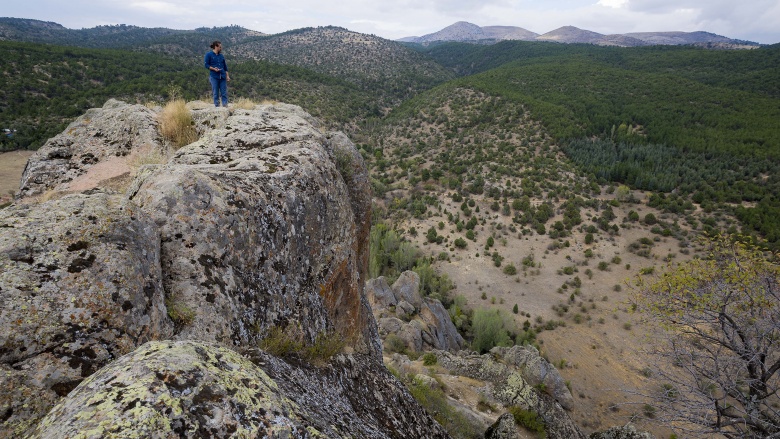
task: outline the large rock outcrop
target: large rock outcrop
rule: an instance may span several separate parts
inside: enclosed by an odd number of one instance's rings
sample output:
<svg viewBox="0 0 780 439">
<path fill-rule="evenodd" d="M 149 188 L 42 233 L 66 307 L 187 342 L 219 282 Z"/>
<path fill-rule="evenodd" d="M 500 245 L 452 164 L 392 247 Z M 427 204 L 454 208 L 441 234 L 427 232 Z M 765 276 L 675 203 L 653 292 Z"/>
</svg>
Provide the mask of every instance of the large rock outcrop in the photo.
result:
<svg viewBox="0 0 780 439">
<path fill-rule="evenodd" d="M 178 328 L 178 337 L 242 345 L 255 342 L 273 326 L 281 326 L 313 341 L 320 333 L 335 331 L 350 339 L 361 351 L 377 353 L 369 306 L 362 300 L 364 277 L 363 261 L 367 260 L 370 205 L 364 203 L 370 199 L 367 174 L 360 155 L 328 137 L 307 121 L 298 107 L 280 105 L 255 111 L 237 110 L 222 127 L 210 130 L 194 143 L 178 151 L 166 165 L 160 166 L 138 179 L 128 198 L 153 217 L 159 228 L 164 287 L 171 300 L 195 315 L 192 323 Z"/>
<path fill-rule="evenodd" d="M 499 417 L 497 421 L 486 430 L 485 435 L 485 439 L 524 439 L 529 436 L 522 433 L 516 424 L 513 415 L 509 413 L 505 413 Z"/>
<path fill-rule="evenodd" d="M 281 438 L 350 437 L 373 438 L 407 437 L 446 438 L 445 434 L 430 426 L 430 419 L 408 398 L 404 398 L 404 388 L 386 371 L 376 368 L 371 357 L 339 355 L 327 367 L 319 368 L 289 364 L 261 351 L 254 351 L 245 356 L 217 344 L 189 341 L 149 342 L 131 354 L 121 358 L 89 378 L 40 422 L 32 438 L 53 438 L 72 437 L 89 432 L 87 437 L 264 437 Z"/>
<path fill-rule="evenodd" d="M 452 374 L 479 380 L 487 385 L 486 394 L 505 407 L 516 406 L 536 413 L 544 423 L 547 436 L 552 439 L 573 439 L 585 437 L 563 408 L 561 402 L 554 397 L 555 393 L 571 396 L 567 389 L 564 391 L 530 383 L 535 382 L 542 384 L 553 381 L 541 379 L 533 368 L 525 368 L 523 364 L 534 363 L 534 359 L 518 365 L 516 358 L 538 356 L 537 352 L 532 347 L 515 346 L 504 351 L 500 349 L 492 351 L 490 354 L 480 355 L 466 351 L 461 351 L 455 354 L 444 351 L 434 351 L 437 357 L 437 364 Z M 514 352 L 532 349 L 526 353 Z"/>
<path fill-rule="evenodd" d="M 108 165 L 119 157 L 125 157 L 140 149 L 162 149 L 162 139 L 158 132 L 157 112 L 142 105 L 132 105 L 111 99 L 103 107 L 91 109 L 71 123 L 62 133 L 50 139 L 29 159 L 21 180 L 19 195 L 26 197 L 36 195 L 55 189 L 63 191 L 71 190 L 71 185 L 93 168 Z"/>
<path fill-rule="evenodd" d="M 391 288 L 384 277 L 369 280 L 366 285 L 366 295 L 379 326 L 380 335 L 388 346 L 390 335 L 404 343 L 405 349 L 417 352 L 434 349 L 453 351 L 457 351 L 465 347 L 465 341 L 454 326 L 447 311 L 439 300 L 422 297 L 419 291 L 420 285 L 419 275 L 412 271 L 405 271 L 398 279 Z M 398 348 L 393 346 L 385 347 Z"/>
<path fill-rule="evenodd" d="M 283 104 L 258 106 L 251 110 L 192 109 L 200 140 L 177 151 L 167 164 L 143 166 L 124 193 L 99 188 L 36 204 L 18 204 L 0 212 L 0 323 L 0 436 L 27 436 L 34 427 L 34 437 L 65 437 L 76 430 L 90 438 L 109 435 L 163 437 L 166 429 L 185 437 L 220 437 L 278 431 L 277 437 L 447 437 L 446 433 L 417 404 L 381 363 L 381 347 L 371 310 L 364 293 L 370 219 L 370 194 L 366 169 L 358 152 L 344 134 L 320 132 L 315 121 L 298 107 Z M 20 194 L 32 194 L 45 188 L 73 192 L 67 180 L 84 172 L 73 157 L 117 157 L 154 138 L 155 111 L 111 101 L 50 142 L 63 153 L 42 153 L 26 170 Z M 315 346 L 324 338 L 341 338 L 342 353 L 315 365 L 296 355 L 280 359 L 256 348 L 268 334 L 284 334 L 300 346 Z M 114 132 L 90 125 L 91 120 L 116 120 Z"/>
<path fill-rule="evenodd" d="M 114 359 L 131 351 L 144 342 L 173 336 L 173 326 L 166 313 L 160 266 L 160 249 L 157 229 L 152 219 L 136 206 L 122 202 L 122 198 L 103 194 L 74 195 L 39 205 L 16 205 L 0 210 L 0 410 L 6 429 L 20 433 L 33 423 L 61 397 L 65 396 L 84 379 Z"/>
</svg>

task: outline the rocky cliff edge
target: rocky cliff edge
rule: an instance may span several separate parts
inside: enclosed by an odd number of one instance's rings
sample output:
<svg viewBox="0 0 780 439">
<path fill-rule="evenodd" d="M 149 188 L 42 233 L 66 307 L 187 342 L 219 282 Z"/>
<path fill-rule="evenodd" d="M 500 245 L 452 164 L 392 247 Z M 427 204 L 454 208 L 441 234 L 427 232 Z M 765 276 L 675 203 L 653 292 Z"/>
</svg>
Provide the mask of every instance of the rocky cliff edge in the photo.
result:
<svg viewBox="0 0 780 439">
<path fill-rule="evenodd" d="M 343 134 L 322 132 L 315 121 L 298 107 L 282 104 L 257 106 L 250 110 L 201 108 L 191 110 L 199 140 L 172 153 L 168 161 L 109 176 L 125 178 L 121 184 L 76 186 L 77 180 L 117 158 L 153 153 L 164 156 L 169 148 L 156 133 L 159 110 L 112 101 L 78 119 L 31 158 L 23 177 L 19 195 L 49 194 L 37 202 L 22 200 L 0 212 L 0 437 L 214 437 L 448 437 L 416 403 L 398 381 L 382 366 L 381 347 L 371 310 L 363 292 L 367 268 L 370 200 L 367 172 L 359 153 Z M 338 340 L 338 350 L 314 364 L 294 349 L 316 349 L 321 340 Z M 279 333 L 293 342 L 284 359 L 258 348 Z"/>
</svg>

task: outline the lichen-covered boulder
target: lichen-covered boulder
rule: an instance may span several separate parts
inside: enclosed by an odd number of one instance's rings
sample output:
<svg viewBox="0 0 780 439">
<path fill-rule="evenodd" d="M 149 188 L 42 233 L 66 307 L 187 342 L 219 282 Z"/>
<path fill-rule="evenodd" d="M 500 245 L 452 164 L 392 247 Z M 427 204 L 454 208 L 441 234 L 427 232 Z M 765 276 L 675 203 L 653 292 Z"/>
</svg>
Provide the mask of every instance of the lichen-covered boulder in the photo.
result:
<svg viewBox="0 0 780 439">
<path fill-rule="evenodd" d="M 339 355 L 326 367 L 314 367 L 303 364 L 293 365 L 261 351 L 251 351 L 248 358 L 219 345 L 192 341 L 150 342 L 98 372 L 86 380 L 44 418 L 30 437 L 37 439 L 71 437 L 99 438 L 106 437 L 197 438 L 260 437 L 283 438 L 448 438 L 447 434 L 414 401 L 399 382 L 371 357 L 363 355 Z"/>
<path fill-rule="evenodd" d="M 259 368 L 234 351 L 214 345 L 189 341 L 181 342 L 150 342 L 91 376 L 45 417 L 32 434 L 32 438 L 54 438 L 75 437 L 93 438 L 116 437 L 198 438 L 257 437 L 316 437 L 317 432 L 296 413 L 300 408 L 286 397 L 275 382 Z"/>
<path fill-rule="evenodd" d="M 361 156 L 344 134 L 321 132 L 315 121 L 298 107 L 280 104 L 256 106 L 253 110 L 192 108 L 201 139 L 179 150 L 167 164 L 142 166 L 122 196 L 106 187 L 44 203 L 10 206 L 0 214 L 0 437 L 77 437 L 362 437 L 369 438 L 449 437 L 381 363 L 381 343 L 365 292 L 371 207 L 367 172 Z M 103 122 L 115 117 L 118 132 L 131 136 L 148 128 L 148 115 L 119 117 L 129 106 L 109 101 L 99 114 L 97 127 L 82 117 L 80 131 L 104 138 Z M 281 336 L 302 353 L 341 351 L 337 356 L 315 360 L 302 355 L 279 358 L 255 349 L 261 340 Z M 83 175 L 80 162 L 66 161 L 74 175 Z M 29 166 L 31 182 L 36 169 L 45 177 L 46 167 Z M 416 319 L 411 327 L 420 331 L 425 323 Z"/>
<path fill-rule="evenodd" d="M 419 326 L 411 324 L 410 322 L 405 322 L 395 317 L 388 317 L 379 319 L 378 323 L 380 338 L 385 341 L 383 343 L 385 350 L 398 350 L 398 346 L 394 346 L 395 341 L 395 337 L 403 341 L 405 348 L 415 352 L 420 352 L 423 347 L 422 334 Z"/>
<path fill-rule="evenodd" d="M 535 412 L 544 422 L 547 435 L 550 439 L 584 439 L 585 437 L 561 405 L 550 395 L 545 392 L 540 391 L 525 380 L 521 371 L 517 366 L 506 364 L 496 360 L 492 354 L 480 355 L 464 351 L 454 354 L 444 351 L 434 351 L 437 357 L 437 364 L 454 374 L 481 380 L 489 383 L 491 396 L 506 407 L 515 406 Z"/>
<path fill-rule="evenodd" d="M 73 195 L 38 205 L 14 205 L 0 211 L 0 351 L 0 413 L 3 417 L 1 430 L 13 436 L 25 430 L 80 382 L 114 359 L 150 340 L 171 337 L 173 326 L 166 314 L 159 259 L 159 240 L 155 225 L 145 213 L 118 197 L 99 193 L 90 195 Z"/>
<path fill-rule="evenodd" d="M 251 351 L 247 354 L 253 362 L 261 367 L 300 408 L 299 413 L 306 413 L 305 419 L 327 438 L 345 438 L 349 437 L 378 439 L 391 438 L 399 439 L 418 438 L 442 439 L 450 437 L 441 426 L 419 406 L 403 384 L 399 381 L 374 357 L 361 354 L 335 356 L 326 367 L 314 368 L 306 364 L 280 361 L 262 351 Z"/>
<path fill-rule="evenodd" d="M 70 182 L 86 173 L 92 167 L 111 158 L 127 156 L 134 150 L 142 147 L 161 149 L 162 145 L 158 131 L 157 112 L 142 105 L 134 105 L 111 99 L 103 107 L 91 109 L 71 123 L 62 133 L 50 139 L 29 159 L 21 179 L 19 195 L 23 197 L 37 195 L 51 189 L 68 191 Z"/>
<path fill-rule="evenodd" d="M 381 355 L 369 305 L 362 295 L 367 254 L 370 196 L 364 163 L 352 144 L 337 135 L 332 141 L 303 117 L 299 108 L 287 105 L 263 106 L 250 110 L 234 110 L 223 127 L 210 130 L 197 141 L 179 150 L 168 163 L 147 174 L 129 197 L 154 219 L 160 231 L 165 290 L 173 302 L 188 315 L 179 322 L 177 338 L 213 341 L 234 345 L 251 345 L 278 325 L 311 341 L 324 332 L 339 332 L 357 349 Z"/>
<path fill-rule="evenodd" d="M 508 413 L 505 413 L 500 416 L 496 422 L 487 429 L 484 435 L 485 439 L 521 439 L 521 435 L 519 430 L 512 415 Z"/>
<path fill-rule="evenodd" d="M 555 398 L 565 409 L 569 410 L 573 407 L 574 401 L 573 397 L 564 380 L 557 369 L 547 360 L 543 358 L 535 347 L 531 346 L 516 346 L 509 347 L 496 347 L 491 349 L 491 353 L 500 357 L 508 364 L 515 366 L 519 368 L 524 379 L 533 386 L 544 386 L 547 392 Z"/>
</svg>

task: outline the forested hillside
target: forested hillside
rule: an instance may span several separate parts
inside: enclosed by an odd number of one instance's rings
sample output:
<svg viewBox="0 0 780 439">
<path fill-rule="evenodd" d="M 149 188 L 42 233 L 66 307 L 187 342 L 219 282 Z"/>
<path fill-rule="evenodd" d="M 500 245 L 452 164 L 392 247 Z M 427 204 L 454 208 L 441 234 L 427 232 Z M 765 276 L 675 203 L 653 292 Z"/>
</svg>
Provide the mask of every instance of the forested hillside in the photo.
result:
<svg viewBox="0 0 780 439">
<path fill-rule="evenodd" d="M 56 23 L 27 19 L 0 17 L 0 40 L 16 41 L 100 49 L 120 48 L 125 49 L 166 51 L 172 54 L 183 55 L 199 54 L 217 37 L 233 43 L 264 34 L 237 26 L 206 28 L 200 28 L 193 30 L 181 30 L 165 28 L 146 28 L 122 24 L 102 26 L 85 29 L 68 29 Z M 172 46 L 177 48 L 172 51 Z"/>
<path fill-rule="evenodd" d="M 393 105 L 426 89 L 450 79 L 454 76 L 436 62 L 398 43 L 374 36 L 357 33 L 342 28 L 330 27 L 305 28 L 265 37 L 259 37 L 245 42 L 230 49 L 237 56 L 253 59 L 261 59 L 277 63 L 295 65 L 347 80 L 374 94 L 387 103 Z"/>
<path fill-rule="evenodd" d="M 211 90 L 200 60 L 186 62 L 176 58 L 150 57 L 146 54 L 115 50 L 102 50 L 23 43 L 0 42 L 0 47 L 13 61 L 3 65 L 0 81 L 0 128 L 17 130 L 13 137 L 0 136 L 0 149 L 37 148 L 46 140 L 62 130 L 66 124 L 89 108 L 101 106 L 109 97 L 150 104 L 161 103 L 174 92 L 189 100 L 208 96 Z M 316 116 L 334 124 L 343 124 L 378 113 L 377 103 L 371 95 L 349 82 L 294 66 L 285 66 L 262 61 L 231 62 L 232 73 L 231 92 L 235 98 L 274 99 L 300 105 Z"/>
<path fill-rule="evenodd" d="M 757 232 L 776 247 L 780 239 L 780 200 L 780 132 L 775 121 L 780 120 L 780 73 L 775 66 L 780 65 L 780 45 L 749 51 L 717 52 L 687 47 L 660 47 L 625 49 L 588 46 L 510 42 L 486 47 L 450 44 L 433 47 L 428 51 L 436 59 L 458 72 L 485 71 L 453 81 L 458 85 L 522 103 L 564 147 L 564 151 L 585 171 L 602 180 L 626 183 L 635 188 L 684 194 L 707 210 L 719 206 L 729 209 L 743 221 L 746 233 Z"/>
</svg>

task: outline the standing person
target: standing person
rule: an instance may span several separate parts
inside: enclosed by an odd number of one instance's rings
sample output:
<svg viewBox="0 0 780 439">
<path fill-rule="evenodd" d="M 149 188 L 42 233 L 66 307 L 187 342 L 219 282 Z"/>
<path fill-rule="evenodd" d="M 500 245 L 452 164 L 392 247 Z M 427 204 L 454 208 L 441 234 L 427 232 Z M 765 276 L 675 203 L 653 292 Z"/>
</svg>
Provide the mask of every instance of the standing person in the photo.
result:
<svg viewBox="0 0 780 439">
<path fill-rule="evenodd" d="M 215 107 L 219 107 L 220 95 L 223 108 L 228 106 L 227 87 L 227 83 L 230 79 L 226 62 L 222 50 L 222 46 L 220 41 L 216 40 L 210 44 L 211 50 L 206 53 L 204 59 L 204 67 L 210 70 L 210 82 L 212 86 L 213 98 Z"/>
</svg>

